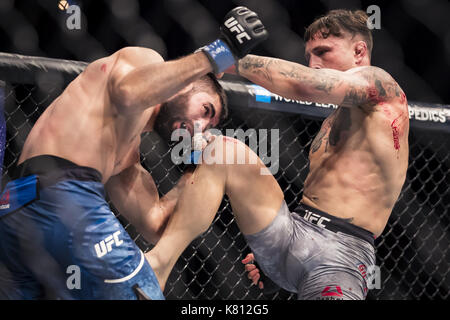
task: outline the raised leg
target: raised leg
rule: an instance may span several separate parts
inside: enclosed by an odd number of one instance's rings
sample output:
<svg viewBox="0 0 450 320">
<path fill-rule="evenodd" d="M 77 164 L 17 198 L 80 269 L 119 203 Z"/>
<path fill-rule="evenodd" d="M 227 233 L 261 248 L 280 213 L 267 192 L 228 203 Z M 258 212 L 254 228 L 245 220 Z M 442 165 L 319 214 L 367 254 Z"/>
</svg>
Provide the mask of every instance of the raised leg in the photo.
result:
<svg viewBox="0 0 450 320">
<path fill-rule="evenodd" d="M 202 233 L 206 231 L 211 224 L 223 198 L 224 194 L 228 195 L 235 218 L 240 229 L 246 235 L 258 232 L 270 224 L 275 217 L 281 206 L 284 196 L 277 182 L 256 154 L 242 142 L 225 137 L 217 137 L 204 151 L 203 163 L 197 167 L 182 193 L 175 209 L 161 238 L 155 247 L 146 255 L 155 272 L 163 288 L 172 268 L 181 254 L 190 242 Z"/>
</svg>

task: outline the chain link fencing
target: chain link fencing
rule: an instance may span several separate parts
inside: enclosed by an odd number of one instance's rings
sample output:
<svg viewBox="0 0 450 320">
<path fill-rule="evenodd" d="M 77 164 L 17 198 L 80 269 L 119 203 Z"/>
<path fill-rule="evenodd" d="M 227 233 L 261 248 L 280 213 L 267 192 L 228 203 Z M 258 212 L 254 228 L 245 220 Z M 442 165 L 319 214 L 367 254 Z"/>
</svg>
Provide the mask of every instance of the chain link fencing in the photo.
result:
<svg viewBox="0 0 450 320">
<path fill-rule="evenodd" d="M 450 114 L 448 106 L 434 106 L 418 107 L 410 105 L 411 128 L 409 137 L 410 147 L 409 167 L 405 184 L 383 234 L 375 241 L 377 258 L 377 264 L 380 268 L 381 288 L 370 290 L 367 299 L 448 299 L 450 284 L 450 241 L 449 218 L 450 196 L 450 132 L 448 125 Z M 250 282 L 241 261 L 250 251 L 234 220 L 229 200 L 225 197 L 211 227 L 202 235 L 190 244 L 179 259 L 169 277 L 164 294 L 169 299 L 296 299 L 296 295 L 280 289 L 274 293 L 265 294 Z M 225 133 L 226 129 L 257 129 L 279 129 L 279 169 L 275 175 L 284 193 L 287 204 L 292 211 L 301 197 L 303 186 L 308 170 L 308 154 L 311 143 L 324 117 L 334 106 L 321 107 L 305 106 L 306 113 L 298 112 L 300 103 L 293 109 L 289 100 L 270 104 L 256 103 L 249 86 L 222 80 L 230 101 L 230 116 L 220 129 Z M 3 85 L 6 132 L 2 186 L 9 182 L 9 174 L 17 162 L 24 142 L 33 125 L 45 109 L 62 91 L 62 76 L 52 85 L 26 81 L 22 83 L 16 79 L 17 74 L 7 76 L 0 71 L 0 80 L 6 81 Z M 142 138 L 141 151 L 141 163 L 152 175 L 161 194 L 165 194 L 176 184 L 182 173 L 182 168 L 172 163 L 168 146 L 154 133 L 145 133 Z M 132 238 L 144 252 L 152 248 L 117 211 L 112 208 L 118 218 Z M 273 109 L 280 108 L 284 112 L 268 110 L 268 106 Z M 422 121 L 427 113 L 429 118 Z"/>
</svg>

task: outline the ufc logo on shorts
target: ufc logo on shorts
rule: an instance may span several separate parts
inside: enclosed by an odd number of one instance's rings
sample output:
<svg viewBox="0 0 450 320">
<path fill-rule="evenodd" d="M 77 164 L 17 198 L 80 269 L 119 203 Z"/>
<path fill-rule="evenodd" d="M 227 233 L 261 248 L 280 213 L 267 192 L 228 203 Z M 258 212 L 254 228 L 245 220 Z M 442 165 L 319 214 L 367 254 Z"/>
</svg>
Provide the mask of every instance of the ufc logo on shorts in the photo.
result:
<svg viewBox="0 0 450 320">
<path fill-rule="evenodd" d="M 121 233 L 120 231 L 116 231 L 115 233 L 107 237 L 103 240 L 98 243 L 96 243 L 94 247 L 97 255 L 97 257 L 101 258 L 103 256 L 112 251 L 112 246 L 114 243 L 117 247 L 119 246 L 124 242 L 118 238 L 119 234 Z"/>
<path fill-rule="evenodd" d="M 325 225 L 322 223 L 325 222 L 329 222 L 330 220 L 329 218 L 323 217 L 308 210 L 304 210 L 306 211 L 306 213 L 304 217 L 305 220 L 317 225 L 323 228 L 325 228 Z"/>
<path fill-rule="evenodd" d="M 238 23 L 234 17 L 230 17 L 229 19 L 225 21 L 224 25 L 231 31 L 229 32 L 233 32 L 237 33 L 236 38 L 242 45 L 243 42 L 243 38 L 246 38 L 247 40 L 251 40 L 251 37 L 245 32 L 244 31 L 243 27 Z"/>
</svg>

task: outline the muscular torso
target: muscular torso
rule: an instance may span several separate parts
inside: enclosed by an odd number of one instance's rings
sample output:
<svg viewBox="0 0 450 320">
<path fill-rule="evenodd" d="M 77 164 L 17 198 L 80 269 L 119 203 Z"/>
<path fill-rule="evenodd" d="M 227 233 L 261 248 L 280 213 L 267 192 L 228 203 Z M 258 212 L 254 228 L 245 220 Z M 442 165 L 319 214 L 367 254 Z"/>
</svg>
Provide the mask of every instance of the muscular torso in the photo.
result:
<svg viewBox="0 0 450 320">
<path fill-rule="evenodd" d="M 393 207 L 399 195 L 405 179 L 408 162 L 408 142 L 409 120 L 406 98 L 402 101 L 391 103 L 381 103 L 369 111 L 356 107 L 350 108 L 340 107 L 331 114 L 323 123 L 321 129 L 312 143 L 309 156 L 310 162 L 310 172 L 305 182 L 304 191 L 302 202 L 349 221 L 354 224 L 370 231 L 376 235 L 380 235 L 386 224 Z"/>
<path fill-rule="evenodd" d="M 117 58 L 113 55 L 93 62 L 85 69 L 46 110 L 38 120 L 27 138 L 18 163 L 22 162 L 29 158 L 44 154 L 53 155 L 67 159 L 81 166 L 86 166 L 94 168 L 101 172 L 104 183 L 111 177 L 139 160 L 139 153 L 140 135 L 153 112 L 151 108 L 139 114 L 126 116 L 118 112 L 117 108 L 110 102 L 107 87 L 107 78 Z"/>
</svg>

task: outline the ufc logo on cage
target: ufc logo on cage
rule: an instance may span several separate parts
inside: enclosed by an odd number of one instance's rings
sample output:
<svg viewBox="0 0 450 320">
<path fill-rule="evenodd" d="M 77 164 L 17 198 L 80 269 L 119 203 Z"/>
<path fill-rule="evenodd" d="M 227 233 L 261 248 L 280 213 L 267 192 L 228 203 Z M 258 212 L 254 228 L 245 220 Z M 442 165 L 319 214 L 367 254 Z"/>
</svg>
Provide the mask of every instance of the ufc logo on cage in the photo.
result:
<svg viewBox="0 0 450 320">
<path fill-rule="evenodd" d="M 240 25 L 234 17 L 230 17 L 229 19 L 225 21 L 224 25 L 231 31 L 229 32 L 233 32 L 237 33 L 236 38 L 242 45 L 243 42 L 243 38 L 246 38 L 247 40 L 251 40 L 251 37 L 245 32 L 244 31 L 243 27 Z"/>
<path fill-rule="evenodd" d="M 112 245 L 115 244 L 115 246 L 119 246 L 124 242 L 118 238 L 119 234 L 121 233 L 120 231 L 116 231 L 116 232 L 106 238 L 98 243 L 96 243 L 94 247 L 97 255 L 97 257 L 101 258 L 102 257 L 108 253 L 112 251 Z"/>
</svg>

